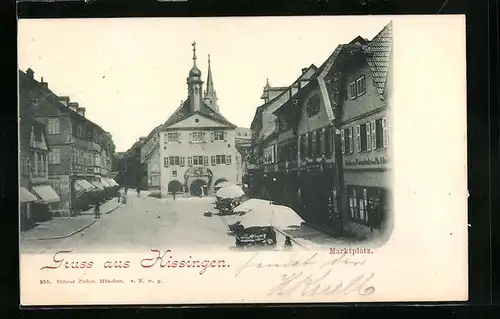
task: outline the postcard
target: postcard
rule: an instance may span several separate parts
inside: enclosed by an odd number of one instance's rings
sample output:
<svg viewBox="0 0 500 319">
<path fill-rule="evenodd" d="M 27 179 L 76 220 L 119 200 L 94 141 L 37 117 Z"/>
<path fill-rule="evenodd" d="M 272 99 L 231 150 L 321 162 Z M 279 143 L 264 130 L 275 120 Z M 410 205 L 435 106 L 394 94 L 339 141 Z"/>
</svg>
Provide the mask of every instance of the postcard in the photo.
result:
<svg viewBox="0 0 500 319">
<path fill-rule="evenodd" d="M 468 264 L 465 15 L 407 16 L 341 16 L 191 18 L 19 19 L 19 175 L 20 289 L 22 306 L 81 305 L 180 305 L 187 304 L 463 301 L 468 300 Z"/>
</svg>

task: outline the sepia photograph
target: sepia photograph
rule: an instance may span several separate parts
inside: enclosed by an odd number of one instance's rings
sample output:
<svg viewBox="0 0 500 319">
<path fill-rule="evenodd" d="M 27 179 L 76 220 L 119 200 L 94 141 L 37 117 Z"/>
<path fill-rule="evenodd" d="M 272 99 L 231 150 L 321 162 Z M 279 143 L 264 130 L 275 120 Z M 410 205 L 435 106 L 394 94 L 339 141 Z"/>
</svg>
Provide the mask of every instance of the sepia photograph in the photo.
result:
<svg viewBox="0 0 500 319">
<path fill-rule="evenodd" d="M 455 244 L 466 241 L 466 206 L 452 219 L 447 219 L 453 210 L 448 206 L 466 202 L 466 177 L 437 167 L 441 162 L 424 163 L 418 168 L 408 159 L 410 142 L 416 147 L 432 133 L 432 126 L 426 131 L 420 114 L 416 117 L 416 99 L 401 97 L 422 82 L 404 86 L 405 67 L 393 67 L 398 21 L 413 21 L 406 26 L 402 23 L 400 48 L 406 47 L 410 30 L 418 25 L 417 18 L 390 16 L 356 17 L 321 17 L 70 19 L 19 20 L 19 216 L 22 291 L 41 304 L 76 302 L 68 295 L 112 288 L 115 299 L 82 296 L 79 302 L 174 303 L 190 300 L 201 302 L 267 301 L 322 301 L 332 295 L 357 290 L 352 302 L 374 294 L 375 288 L 367 284 L 385 276 L 370 271 L 354 278 L 350 283 L 331 283 L 321 289 L 304 273 L 302 294 L 277 300 L 286 293 L 274 289 L 262 298 L 250 297 L 255 286 L 244 296 L 235 295 L 234 288 L 256 280 L 266 281 L 281 263 L 287 267 L 339 265 L 366 267 L 364 258 L 375 258 L 375 269 L 393 269 L 383 265 L 388 253 L 394 258 L 410 248 L 417 254 L 430 241 L 439 241 L 433 232 L 457 233 Z M 125 297 L 114 284 L 135 285 L 143 280 L 120 277 L 135 264 L 143 274 L 146 269 L 169 268 L 171 280 L 174 268 L 198 268 L 208 287 L 222 280 L 232 287 L 209 297 L 182 290 L 175 296 L 153 297 L 143 291 Z M 441 215 L 427 218 L 429 231 L 410 219 L 423 215 L 423 199 L 440 207 Z M 455 168 L 464 164 L 464 147 L 445 134 L 446 144 L 455 145 L 444 157 L 455 155 Z M 112 276 L 87 277 L 101 258 L 105 268 L 113 268 Z M 412 181 L 423 173 L 434 174 L 438 182 L 422 187 Z M 460 77 L 441 88 L 442 98 L 458 91 Z M 460 230 L 444 231 L 440 223 L 445 219 Z M 454 113 L 442 108 L 441 113 L 460 117 L 460 104 L 455 104 Z M 398 298 L 397 291 L 382 293 L 378 300 Z M 422 42 L 432 29 L 428 26 L 415 35 Z M 180 283 L 190 279 L 187 270 L 175 279 Z M 419 60 L 405 61 L 414 70 L 421 67 Z M 465 133 L 462 118 L 458 117 L 454 125 Z M 233 266 L 227 280 L 219 272 Z M 90 283 L 105 284 L 106 288 L 88 288 Z M 162 284 L 158 271 L 151 283 Z M 465 274 L 462 267 L 447 275 Z M 445 201 L 436 197 L 450 191 Z M 421 59 L 430 58 L 422 47 Z M 451 63 L 444 68 L 462 70 Z M 447 25 L 444 18 L 433 25 Z M 52 289 L 59 293 L 41 296 Z M 421 91 L 421 97 L 436 93 Z M 68 276 L 73 268 L 79 276 Z M 269 273 L 256 274 L 261 267 Z M 462 133 L 455 129 L 459 141 Z"/>
</svg>

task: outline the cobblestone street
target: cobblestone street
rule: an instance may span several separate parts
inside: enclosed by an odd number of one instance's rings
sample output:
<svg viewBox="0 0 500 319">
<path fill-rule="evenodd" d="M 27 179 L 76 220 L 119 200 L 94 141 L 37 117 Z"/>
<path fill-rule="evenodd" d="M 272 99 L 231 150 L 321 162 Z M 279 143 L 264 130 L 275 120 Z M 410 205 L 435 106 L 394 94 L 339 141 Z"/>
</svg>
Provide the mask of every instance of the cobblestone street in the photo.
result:
<svg viewBox="0 0 500 319">
<path fill-rule="evenodd" d="M 160 199 L 149 197 L 144 192 L 139 198 L 130 192 L 127 203 L 122 205 L 109 214 L 104 214 L 87 228 L 66 238 L 39 240 L 30 240 L 21 238 L 20 249 L 22 253 L 51 253 L 58 250 L 71 249 L 76 252 L 87 252 L 122 251 L 158 249 L 187 248 L 191 250 L 220 250 L 231 249 L 234 245 L 234 237 L 228 234 L 226 222 L 220 216 L 204 217 L 203 213 L 209 211 L 215 212 L 212 197 L 195 198 Z M 303 250 L 324 248 L 341 242 L 305 225 L 291 235 L 294 243 L 294 249 Z M 278 248 L 283 246 L 285 234 L 277 232 Z M 93 220 L 91 215 L 79 217 L 87 221 Z M 57 223 L 71 222 L 75 223 L 71 220 L 61 220 Z"/>
</svg>

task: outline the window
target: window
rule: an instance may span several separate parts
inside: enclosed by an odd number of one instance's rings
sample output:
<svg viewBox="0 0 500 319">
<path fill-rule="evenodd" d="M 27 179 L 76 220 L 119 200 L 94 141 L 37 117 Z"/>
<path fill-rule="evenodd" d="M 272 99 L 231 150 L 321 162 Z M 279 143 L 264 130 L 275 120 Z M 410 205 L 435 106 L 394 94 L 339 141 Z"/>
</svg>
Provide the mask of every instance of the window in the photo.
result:
<svg viewBox="0 0 500 319">
<path fill-rule="evenodd" d="M 289 129 L 289 125 L 285 116 L 283 115 L 278 118 L 278 126 L 280 131 L 285 131 Z"/>
<path fill-rule="evenodd" d="M 312 131 L 314 132 L 309 132 L 310 137 L 311 135 L 310 141 L 311 141 L 309 149 L 310 149 L 309 154 L 312 157 L 316 156 L 317 146 L 318 145 L 317 142 L 318 141 L 317 136 L 318 136 L 316 131 Z"/>
<path fill-rule="evenodd" d="M 212 132 L 213 138 L 213 140 L 217 141 L 218 140 L 222 140 L 226 139 L 224 137 L 224 131 L 214 131 L 216 132 Z"/>
<path fill-rule="evenodd" d="M 385 116 L 382 120 L 382 131 L 383 147 L 386 148 L 388 147 L 389 143 L 389 122 L 387 118 Z"/>
<path fill-rule="evenodd" d="M 388 194 L 386 190 L 382 188 L 377 188 L 371 187 L 371 188 L 359 186 L 347 186 L 347 191 L 349 199 L 349 211 L 352 219 L 360 223 L 365 224 L 373 228 L 380 228 L 382 221 L 388 210 Z"/>
<path fill-rule="evenodd" d="M 356 189 L 353 187 L 348 187 L 349 205 L 349 209 L 350 215 L 352 219 L 356 219 L 357 217 L 357 204 Z"/>
<path fill-rule="evenodd" d="M 169 159 L 169 165 L 180 165 L 180 157 L 178 156 L 170 156 Z"/>
<path fill-rule="evenodd" d="M 48 121 L 47 129 L 47 133 L 51 135 L 60 134 L 60 122 L 59 118 L 49 118 Z"/>
<path fill-rule="evenodd" d="M 169 157 L 164 157 L 164 167 L 168 167 L 169 165 Z"/>
<path fill-rule="evenodd" d="M 193 157 L 189 156 L 188 159 L 188 166 L 192 166 L 193 164 Z"/>
<path fill-rule="evenodd" d="M 208 166 L 208 156 L 204 156 L 203 159 L 203 164 L 204 166 Z"/>
<path fill-rule="evenodd" d="M 214 166 L 216 165 L 216 156 L 211 156 L 211 165 Z"/>
<path fill-rule="evenodd" d="M 185 157 L 180 157 L 180 166 L 185 166 Z"/>
<path fill-rule="evenodd" d="M 371 133 L 372 141 L 372 149 L 376 149 L 387 148 L 389 143 L 388 121 L 385 117 L 383 118 L 372 121 L 371 120 L 372 135 Z"/>
<path fill-rule="evenodd" d="M 203 165 L 203 156 L 193 156 L 193 165 Z"/>
<path fill-rule="evenodd" d="M 226 155 L 226 164 L 229 165 L 231 164 L 232 160 L 232 156 L 230 155 Z"/>
<path fill-rule="evenodd" d="M 179 140 L 179 133 L 177 132 L 171 132 L 167 133 L 167 141 L 170 142 L 178 142 Z"/>
<path fill-rule="evenodd" d="M 366 86 L 365 81 L 365 77 L 364 75 L 360 77 L 356 80 L 356 88 L 357 92 L 356 92 L 358 97 L 366 93 Z"/>
<path fill-rule="evenodd" d="M 40 154 L 40 169 L 41 175 L 45 175 L 46 171 L 46 154 Z"/>
<path fill-rule="evenodd" d="M 319 113 L 320 109 L 320 96 L 318 95 L 313 95 L 315 96 L 311 96 L 307 101 L 306 111 L 309 117 L 311 117 Z"/>
<path fill-rule="evenodd" d="M 361 134 L 360 125 L 356 125 L 356 141 L 357 151 L 360 152 L 361 150 L 361 140 L 360 138 Z"/>
<path fill-rule="evenodd" d="M 345 137 L 346 133 L 345 135 L 345 131 L 343 128 L 341 131 L 341 146 L 342 154 L 346 154 L 346 148 Z"/>
<path fill-rule="evenodd" d="M 317 129 L 319 130 L 316 130 L 314 138 L 315 140 L 314 144 L 316 145 L 313 148 L 314 155 L 317 157 L 321 156 L 321 129 Z"/>
<path fill-rule="evenodd" d="M 333 129 L 330 127 L 325 129 L 325 145 L 324 152 L 326 156 L 326 157 L 330 157 L 332 154 L 332 148 L 333 150 L 332 144 L 333 136 L 332 138 Z"/>
<path fill-rule="evenodd" d="M 172 176 L 175 177 L 177 177 L 177 171 L 175 170 L 172 171 Z"/>
<path fill-rule="evenodd" d="M 308 140 L 307 155 L 308 157 L 312 157 L 313 153 L 313 152 L 315 145 L 313 145 L 313 141 L 315 141 L 314 137 L 313 139 L 313 133 L 315 132 L 310 132 L 306 135 L 308 136 Z"/>
<path fill-rule="evenodd" d="M 216 164 L 226 164 L 226 156 L 224 155 L 216 155 Z"/>
<path fill-rule="evenodd" d="M 372 149 L 371 131 L 371 124 L 372 123 L 368 122 L 365 124 L 366 138 L 366 150 L 369 151 Z"/>
<path fill-rule="evenodd" d="M 190 134 L 190 141 L 193 142 L 203 142 L 205 139 L 205 132 L 193 132 L 191 133 Z"/>
<path fill-rule="evenodd" d="M 302 161 L 305 157 L 306 153 L 306 139 L 305 135 L 301 135 L 299 138 L 299 146 L 300 158 Z"/>
<path fill-rule="evenodd" d="M 319 135 L 318 146 L 319 144 L 318 153 L 321 156 L 325 154 L 325 129 L 319 129 L 317 135 Z"/>
<path fill-rule="evenodd" d="M 60 164 L 60 149 L 57 147 L 52 147 L 50 152 L 49 155 L 49 164 Z"/>
<path fill-rule="evenodd" d="M 349 87 L 349 93 L 350 99 L 355 99 L 357 95 L 356 88 L 356 82 L 354 81 L 352 82 L 350 82 Z"/>
<path fill-rule="evenodd" d="M 349 127 L 348 131 L 349 135 L 349 151 L 352 155 L 353 151 L 353 127 Z"/>
</svg>

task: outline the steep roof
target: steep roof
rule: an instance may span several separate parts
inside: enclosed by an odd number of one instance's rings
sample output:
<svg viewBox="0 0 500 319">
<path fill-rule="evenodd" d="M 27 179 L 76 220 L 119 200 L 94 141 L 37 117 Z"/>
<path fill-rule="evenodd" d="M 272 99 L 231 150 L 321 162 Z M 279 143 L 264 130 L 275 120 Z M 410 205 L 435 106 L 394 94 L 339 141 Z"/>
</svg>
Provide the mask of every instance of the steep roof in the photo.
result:
<svg viewBox="0 0 500 319">
<path fill-rule="evenodd" d="M 290 86 L 286 87 L 277 87 L 275 88 L 283 89 L 283 92 L 279 94 L 272 99 L 265 103 L 257 107 L 256 110 L 254 117 L 250 126 L 252 129 L 256 126 L 258 119 L 259 121 L 262 114 L 262 113 L 266 108 L 267 106 L 271 105 L 285 94 L 286 94 L 291 87 L 297 84 L 299 80 L 303 78 L 304 73 L 303 72 Z M 307 71 L 311 69 L 315 70 L 315 72 L 309 79 L 310 82 L 315 76 L 317 76 L 319 70 L 322 69 L 323 66 L 319 68 L 317 67 L 313 64 L 311 64 L 307 69 Z"/>
<path fill-rule="evenodd" d="M 392 22 L 391 22 L 383 28 L 372 40 L 368 45 L 368 51 L 373 54 L 367 55 L 367 62 L 371 70 L 376 88 L 379 94 L 383 95 L 384 93 L 388 70 L 391 58 L 392 48 Z"/>
<path fill-rule="evenodd" d="M 215 111 L 211 108 L 202 100 L 200 100 L 200 110 L 197 112 L 193 112 L 190 107 L 190 96 L 188 98 L 167 120 L 163 125 L 163 128 L 166 128 L 185 119 L 194 114 L 198 113 L 206 117 L 218 122 L 232 127 L 237 127 L 230 122 L 223 116 Z"/>
</svg>

